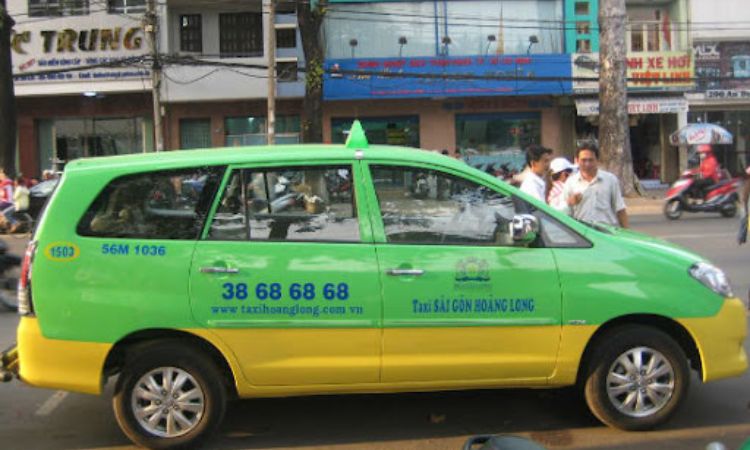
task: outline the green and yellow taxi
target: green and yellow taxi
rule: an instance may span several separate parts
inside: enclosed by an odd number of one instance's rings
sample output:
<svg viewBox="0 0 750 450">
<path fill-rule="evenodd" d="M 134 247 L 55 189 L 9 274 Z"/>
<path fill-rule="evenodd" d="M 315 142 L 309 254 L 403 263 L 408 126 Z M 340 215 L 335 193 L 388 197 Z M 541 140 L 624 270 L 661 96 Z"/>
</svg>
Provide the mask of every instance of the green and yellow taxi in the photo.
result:
<svg viewBox="0 0 750 450">
<path fill-rule="evenodd" d="M 748 364 L 743 342 L 747 331 L 746 307 L 733 294 L 724 273 L 697 255 L 654 238 L 622 229 L 578 222 L 490 176 L 444 155 L 413 149 L 369 145 L 356 121 L 346 145 L 301 145 L 185 151 L 76 160 L 68 164 L 26 251 L 19 294 L 21 320 L 17 332 L 17 347 L 3 354 L 4 371 L 15 371 L 22 381 L 35 386 L 98 394 L 109 377 L 117 376 L 112 408 L 123 431 L 134 443 L 153 448 L 194 447 L 219 426 L 228 399 L 344 393 L 371 393 L 517 387 L 551 388 L 578 385 L 594 415 L 608 425 L 629 430 L 651 429 L 669 419 L 686 395 L 692 369 L 705 382 L 743 374 Z"/>
</svg>

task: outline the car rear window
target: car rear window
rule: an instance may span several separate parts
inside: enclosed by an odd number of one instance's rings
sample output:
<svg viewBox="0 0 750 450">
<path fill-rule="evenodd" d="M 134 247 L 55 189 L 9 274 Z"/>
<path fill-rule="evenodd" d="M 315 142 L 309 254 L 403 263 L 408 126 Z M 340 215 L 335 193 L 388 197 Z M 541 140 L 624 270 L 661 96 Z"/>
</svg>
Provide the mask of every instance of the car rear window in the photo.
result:
<svg viewBox="0 0 750 450">
<path fill-rule="evenodd" d="M 225 167 L 204 167 L 185 170 L 157 171 L 119 177 L 110 182 L 97 197 L 80 220 L 77 229 L 78 234 L 83 236 L 156 239 L 181 239 L 192 240 L 198 238 Z"/>
</svg>

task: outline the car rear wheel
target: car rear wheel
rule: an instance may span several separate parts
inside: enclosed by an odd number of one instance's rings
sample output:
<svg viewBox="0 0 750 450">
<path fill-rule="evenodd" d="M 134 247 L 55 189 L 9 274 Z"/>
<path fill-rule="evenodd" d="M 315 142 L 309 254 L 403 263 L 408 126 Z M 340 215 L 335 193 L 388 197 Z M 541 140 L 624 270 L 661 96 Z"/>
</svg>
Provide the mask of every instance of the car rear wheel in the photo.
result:
<svg viewBox="0 0 750 450">
<path fill-rule="evenodd" d="M 592 413 L 602 422 L 613 427 L 626 430 L 647 430 L 666 422 L 678 408 L 686 394 L 689 383 L 689 370 L 686 356 L 678 344 L 668 335 L 656 329 L 644 326 L 634 325 L 615 330 L 605 336 L 594 350 L 584 387 L 585 399 Z"/>
<path fill-rule="evenodd" d="M 226 389 L 221 375 L 212 361 L 202 353 L 187 349 L 182 345 L 172 342 L 145 346 L 133 352 L 119 378 L 113 399 L 113 407 L 117 421 L 124 433 L 136 444 L 152 449 L 195 448 L 217 429 L 223 417 L 226 406 Z"/>
<path fill-rule="evenodd" d="M 664 209 L 664 213 L 667 218 L 671 220 L 675 220 L 680 218 L 682 214 L 682 210 L 683 210 L 681 201 L 678 199 L 671 199 L 665 204 Z"/>
</svg>

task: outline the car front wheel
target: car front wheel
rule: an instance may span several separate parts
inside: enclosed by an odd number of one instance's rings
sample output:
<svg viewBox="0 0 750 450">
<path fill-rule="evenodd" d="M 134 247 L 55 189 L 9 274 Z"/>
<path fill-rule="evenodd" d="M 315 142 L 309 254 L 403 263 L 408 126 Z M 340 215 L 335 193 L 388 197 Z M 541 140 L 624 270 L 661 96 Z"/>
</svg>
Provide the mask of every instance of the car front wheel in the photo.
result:
<svg viewBox="0 0 750 450">
<path fill-rule="evenodd" d="M 678 344 L 668 335 L 654 328 L 634 325 L 618 329 L 605 336 L 594 350 L 584 388 L 585 399 L 593 414 L 604 423 L 613 427 L 626 430 L 646 430 L 654 428 L 669 419 L 681 403 L 686 394 L 689 383 L 689 370 L 686 356 Z"/>
</svg>

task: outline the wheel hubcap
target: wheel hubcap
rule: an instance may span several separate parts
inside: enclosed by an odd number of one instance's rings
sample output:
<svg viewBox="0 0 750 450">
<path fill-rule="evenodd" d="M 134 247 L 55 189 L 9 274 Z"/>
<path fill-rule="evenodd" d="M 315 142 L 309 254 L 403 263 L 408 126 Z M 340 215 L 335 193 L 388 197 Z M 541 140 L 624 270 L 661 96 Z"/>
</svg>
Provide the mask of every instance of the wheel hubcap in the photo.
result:
<svg viewBox="0 0 750 450">
<path fill-rule="evenodd" d="M 191 431 L 198 425 L 205 411 L 205 401 L 204 394 L 200 386 L 189 373 L 179 368 L 171 367 L 162 367 L 153 370 L 142 376 L 135 385 L 131 395 L 132 410 L 138 423 L 147 431 L 155 436 L 170 438 L 181 436 Z"/>
<path fill-rule="evenodd" d="M 673 368 L 667 359 L 659 351 L 646 347 L 638 347 L 629 350 L 619 356 L 612 365 L 608 373 L 606 386 L 609 399 L 616 408 L 624 414 L 633 417 L 646 417 L 654 414 L 663 408 L 672 397 L 675 387 L 675 377 Z"/>
</svg>

